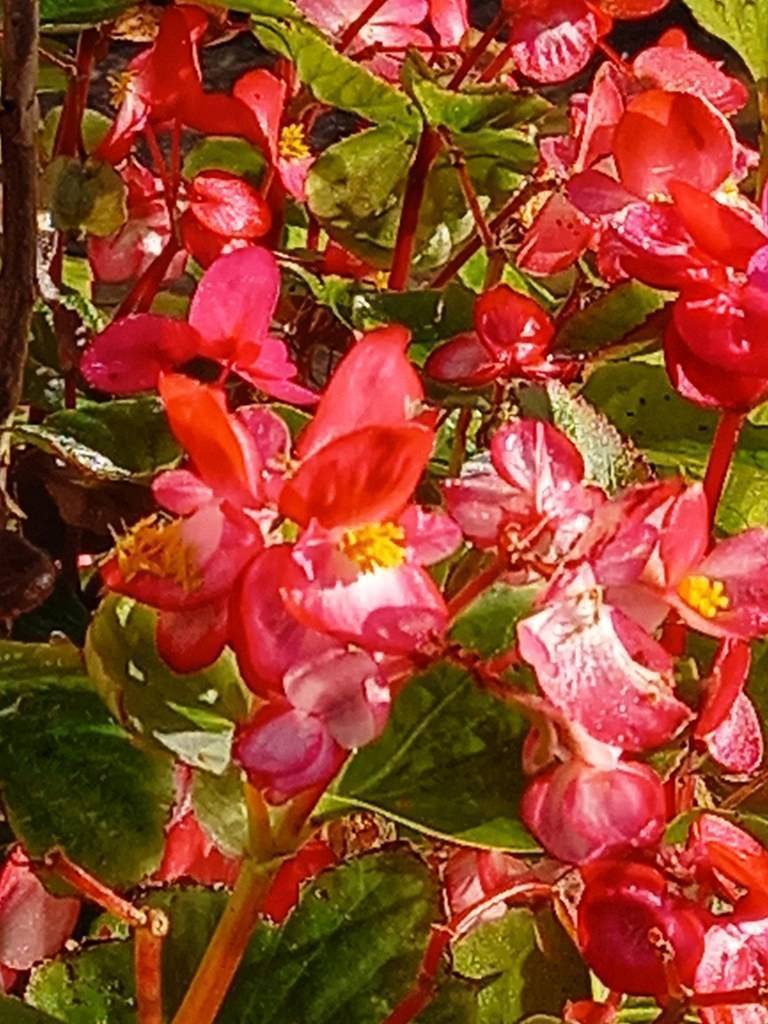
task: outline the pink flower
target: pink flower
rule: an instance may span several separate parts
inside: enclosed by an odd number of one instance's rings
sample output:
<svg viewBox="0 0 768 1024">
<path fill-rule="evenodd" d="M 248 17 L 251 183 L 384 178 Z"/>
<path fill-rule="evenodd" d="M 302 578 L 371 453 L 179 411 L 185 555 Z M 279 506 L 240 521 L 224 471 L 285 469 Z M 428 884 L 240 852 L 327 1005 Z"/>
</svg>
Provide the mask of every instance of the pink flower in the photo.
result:
<svg viewBox="0 0 768 1024">
<path fill-rule="evenodd" d="M 156 387 L 160 373 L 181 365 L 197 355 L 212 359 L 266 393 L 282 400 L 308 405 L 316 400 L 316 395 L 294 382 L 297 371 L 283 342 L 268 333 L 279 295 L 280 273 L 274 256 L 266 249 L 249 246 L 218 257 L 202 277 L 191 303 L 188 322 L 150 313 L 138 313 L 116 320 L 94 338 L 81 363 L 81 371 L 92 386 L 118 394 L 125 394 Z"/>
<path fill-rule="evenodd" d="M 464 475 L 443 485 L 447 508 L 466 536 L 479 548 L 495 548 L 506 554 L 512 564 L 554 566 L 586 528 L 593 512 L 604 501 L 600 490 L 584 485 L 584 465 L 580 453 L 564 435 L 543 421 L 518 420 L 497 432 L 491 441 L 491 465 L 468 463 Z"/>
<path fill-rule="evenodd" d="M 390 652 L 408 652 L 429 636 L 439 634 L 447 623 L 444 601 L 424 566 L 449 555 L 460 544 L 460 530 L 440 511 L 411 505 L 413 492 L 432 450 L 433 430 L 415 418 L 424 394 L 419 379 L 404 353 L 409 335 L 402 328 L 391 327 L 370 333 L 351 350 L 336 370 L 313 419 L 297 443 L 298 469 L 286 482 L 279 499 L 281 512 L 303 528 L 294 550 L 294 559 L 303 571 L 301 583 L 286 588 L 286 598 L 293 614 L 309 627 L 366 648 Z"/>
<path fill-rule="evenodd" d="M 591 569 L 584 563 L 577 570 L 556 580 L 541 600 L 542 609 L 518 624 L 518 637 L 521 656 L 534 668 L 539 685 L 550 702 L 597 740 L 628 751 L 640 751 L 660 745 L 677 733 L 693 716 L 673 694 L 672 660 L 665 650 L 629 617 L 605 602 Z"/>
<path fill-rule="evenodd" d="M 693 734 L 706 748 L 712 757 L 730 773 L 749 774 L 756 772 L 762 761 L 764 750 L 762 727 L 754 706 L 744 690 L 750 663 L 750 648 L 744 641 L 726 641 L 722 643 L 711 672 L 705 683 L 704 695 Z"/>
<path fill-rule="evenodd" d="M 614 754 L 612 763 L 596 766 L 575 757 L 548 769 L 533 780 L 524 794 L 521 809 L 523 821 L 549 854 L 565 862 L 579 864 L 612 854 L 618 854 L 631 848 L 655 845 L 663 834 L 666 818 L 665 795 L 660 779 L 652 769 L 642 764 L 622 761 Z"/>
<path fill-rule="evenodd" d="M 612 19 L 594 5 L 581 0 L 534 0 L 522 6 L 511 0 L 505 0 L 504 8 L 510 15 L 510 39 L 513 43 L 512 55 L 519 73 L 540 82 L 562 82 L 575 75 L 584 68 L 594 53 L 599 39 L 612 28 Z"/>
</svg>

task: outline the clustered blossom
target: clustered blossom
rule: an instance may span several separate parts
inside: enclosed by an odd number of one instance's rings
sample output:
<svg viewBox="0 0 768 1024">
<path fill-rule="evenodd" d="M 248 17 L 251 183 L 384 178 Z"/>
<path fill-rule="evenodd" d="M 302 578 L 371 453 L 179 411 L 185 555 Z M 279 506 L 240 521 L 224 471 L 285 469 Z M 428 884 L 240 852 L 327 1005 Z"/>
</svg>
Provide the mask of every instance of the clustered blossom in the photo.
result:
<svg viewBox="0 0 768 1024">
<path fill-rule="evenodd" d="M 288 59 L 245 72 L 227 93 L 204 89 L 199 54 L 211 22 L 203 6 L 181 3 L 164 7 L 153 42 L 135 56 L 115 88 L 115 116 L 92 156 L 116 170 L 126 188 L 126 219 L 118 231 L 86 242 L 93 279 L 125 290 L 111 323 L 89 336 L 76 372 L 93 397 L 156 394 L 181 456 L 151 480 L 153 511 L 123 529 L 96 562 L 104 589 L 156 609 L 155 646 L 163 662 L 178 676 L 205 670 L 231 650 L 248 699 L 231 735 L 231 759 L 281 840 L 296 806 L 313 805 L 359 750 L 381 740 L 398 699 L 420 670 L 446 660 L 526 722 L 520 757 L 496 768 L 521 790 L 518 826 L 542 856 L 431 840 L 428 857 L 443 890 L 445 921 L 432 930 L 431 952 L 506 913 L 510 903 L 551 900 L 593 976 L 611 991 L 605 1003 L 583 1000 L 563 1008 L 567 1024 L 612 1024 L 622 995 L 653 997 L 662 1008 L 697 1010 L 704 1024 L 768 1024 L 768 853 L 735 814 L 695 788 L 702 764 L 720 781 L 757 785 L 764 760 L 763 725 L 750 688 L 754 642 L 768 636 L 768 526 L 755 526 L 723 537 L 714 524 L 728 462 L 717 440 L 703 484 L 681 474 L 635 476 L 613 491 L 597 482 L 580 434 L 545 408 L 548 387 L 583 379 L 581 363 L 559 343 L 560 331 L 580 293 L 545 309 L 535 280 L 587 265 L 586 285 L 638 281 L 669 292 L 663 318 L 663 358 L 671 384 L 684 399 L 737 420 L 768 397 L 768 191 L 752 200 L 744 193 L 759 156 L 739 140 L 731 120 L 748 102 L 747 88 L 672 29 L 627 62 L 606 41 L 615 20 L 644 17 L 664 9 L 668 0 L 504 0 L 497 21 L 502 38 L 490 63 L 505 90 L 569 80 L 603 52 L 588 93 L 571 96 L 567 134 L 541 138 L 532 198 L 520 211 L 514 279 L 490 267 L 466 330 L 416 352 L 396 310 L 378 328 L 345 332 L 344 350 L 309 387 L 286 303 L 287 265 L 352 279 L 373 293 L 376 271 L 360 255 L 321 233 L 310 199 L 317 149 L 311 132 L 323 103 L 304 91 Z M 296 0 L 296 10 L 345 56 L 392 85 L 411 47 L 436 75 L 477 70 L 463 61 L 475 38 L 463 0 L 336 1 Z M 14 844 L 0 869 L 0 990 L 10 991 L 33 966 L 61 949 L 77 926 L 81 900 L 47 890 L 44 864 Z M 178 765 L 162 860 L 144 882 L 233 886 L 250 855 L 221 848 L 200 820 L 193 799 L 194 769 Z M 325 835 L 314 834 L 300 847 L 269 847 L 280 865 L 261 910 L 275 924 L 289 916 L 304 882 L 341 859 Z M 473 602 L 497 585 L 528 595 L 492 658 L 462 645 L 456 625 Z M 224 170 L 183 171 L 184 132 L 236 137 L 259 150 L 267 167 L 260 183 Z M 183 316 L 157 311 L 156 297 L 186 273 L 191 298 Z M 299 209 L 307 248 L 285 255 L 282 230 Z M 492 411 L 473 435 L 472 415 L 481 389 L 492 396 Z M 455 437 L 445 392 L 462 407 Z"/>
</svg>

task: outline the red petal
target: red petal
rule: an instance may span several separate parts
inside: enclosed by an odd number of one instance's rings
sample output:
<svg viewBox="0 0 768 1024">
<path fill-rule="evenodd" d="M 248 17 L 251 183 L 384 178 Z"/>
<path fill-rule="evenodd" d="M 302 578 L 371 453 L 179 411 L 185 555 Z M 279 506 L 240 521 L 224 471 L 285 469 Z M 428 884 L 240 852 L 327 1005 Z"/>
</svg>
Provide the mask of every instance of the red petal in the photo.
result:
<svg viewBox="0 0 768 1024">
<path fill-rule="evenodd" d="M 492 360 L 487 349 L 480 341 L 475 333 L 467 333 L 456 336 L 438 347 L 431 352 L 425 364 L 425 372 L 435 380 L 469 386 L 482 386 L 503 373 L 503 368 L 499 362 Z"/>
<path fill-rule="evenodd" d="M 714 731 L 707 736 L 705 740 L 707 749 L 712 757 L 729 772 L 748 775 L 757 772 L 763 760 L 764 746 L 761 721 L 753 704 L 745 693 L 739 693 L 727 716 Z"/>
<path fill-rule="evenodd" d="M 258 191 L 242 178 L 224 171 L 208 170 L 200 173 L 193 179 L 189 191 L 190 210 L 206 228 L 228 240 L 233 236 L 252 240 L 267 233 L 272 221 L 270 208 Z"/>
<path fill-rule="evenodd" d="M 502 358 L 514 368 L 522 368 L 539 363 L 548 353 L 554 332 L 554 325 L 551 319 L 539 304 L 502 283 L 484 293 L 476 300 L 474 311 L 474 321 L 477 334 L 493 356 Z"/>
<path fill-rule="evenodd" d="M 616 18 L 629 20 L 643 18 L 661 11 L 669 4 L 670 0 L 598 0 L 599 7 L 609 15 Z"/>
<path fill-rule="evenodd" d="M 667 195 L 669 183 L 674 180 L 681 180 L 710 193 L 724 182 L 732 172 L 735 160 L 735 138 L 731 126 L 719 112 L 696 96 L 661 90 L 649 90 L 631 100 L 616 130 L 613 150 L 621 180 L 628 189 L 643 198 L 658 194 Z"/>
<path fill-rule="evenodd" d="M 365 427 L 332 441 L 302 464 L 294 477 L 287 481 L 280 497 L 280 512 L 303 526 L 314 518 L 325 528 L 395 520 L 408 504 L 431 453 L 434 432 L 415 423 L 397 427 Z"/>
<path fill-rule="evenodd" d="M 277 155 L 277 147 L 286 93 L 286 83 L 263 68 L 258 68 L 243 75 L 235 84 L 233 91 L 234 96 L 245 104 L 254 114 L 269 144 L 269 149 L 273 162 Z"/>
<path fill-rule="evenodd" d="M 262 342 L 268 333 L 280 289 L 280 273 L 274 256 L 266 249 L 259 247 L 247 247 L 221 256 L 204 274 L 193 297 L 188 321 L 200 334 L 204 342 L 203 353 L 214 359 L 236 357 L 239 348 L 250 342 Z"/>
<path fill-rule="evenodd" d="M 678 214 L 683 224 L 699 248 L 713 259 L 739 270 L 746 270 L 754 254 L 768 243 L 768 237 L 753 224 L 746 216 L 718 201 L 706 193 L 682 181 L 674 181 L 668 185 Z"/>
<path fill-rule="evenodd" d="M 201 340 L 196 330 L 183 321 L 148 313 L 140 313 L 118 319 L 94 337 L 81 362 L 81 372 L 91 386 L 115 394 L 127 394 L 156 388 L 160 374 L 192 359 L 200 350 Z"/>
<path fill-rule="evenodd" d="M 321 839 L 313 839 L 303 845 L 297 854 L 283 863 L 276 875 L 262 907 L 262 912 L 276 923 L 282 923 L 298 901 L 302 883 L 315 877 L 324 869 L 336 863 L 337 858 L 331 847 Z"/>
<path fill-rule="evenodd" d="M 569 267 L 584 253 L 593 235 L 593 228 L 571 202 L 563 195 L 555 192 L 545 203 L 525 237 L 517 256 L 517 263 L 520 268 L 534 274 L 547 275 L 556 273 Z"/>
<path fill-rule="evenodd" d="M 635 57 L 632 67 L 635 73 L 647 87 L 663 88 L 676 92 L 687 93 L 705 98 L 726 115 L 733 115 L 744 107 L 748 98 L 748 90 L 738 79 L 723 72 L 718 65 L 701 54 L 687 47 L 685 36 L 669 39 L 669 32 L 654 46 L 642 51 Z"/>
<path fill-rule="evenodd" d="M 540 82 L 561 82 L 573 76 L 584 68 L 594 53 L 600 32 L 598 20 L 589 5 L 581 0 L 533 0 L 521 7 L 515 4 L 511 11 L 513 18 L 510 39 L 513 43 L 512 54 L 517 68 L 521 74 Z"/>
<path fill-rule="evenodd" d="M 410 419 L 414 408 L 423 398 L 423 389 L 418 374 L 409 361 L 405 352 L 410 338 L 409 332 L 401 326 L 389 326 L 369 333 L 349 351 L 334 372 L 312 421 L 301 435 L 297 448 L 298 457 L 304 459 L 334 439 L 371 425 L 400 425 Z"/>
<path fill-rule="evenodd" d="M 194 609 L 186 609 L 180 612 L 161 611 L 158 617 L 156 636 L 158 651 L 165 662 L 177 673 L 183 674 L 198 671 L 214 663 L 221 654 L 227 641 L 227 603 L 225 599 L 217 603 L 213 602 Z"/>
</svg>

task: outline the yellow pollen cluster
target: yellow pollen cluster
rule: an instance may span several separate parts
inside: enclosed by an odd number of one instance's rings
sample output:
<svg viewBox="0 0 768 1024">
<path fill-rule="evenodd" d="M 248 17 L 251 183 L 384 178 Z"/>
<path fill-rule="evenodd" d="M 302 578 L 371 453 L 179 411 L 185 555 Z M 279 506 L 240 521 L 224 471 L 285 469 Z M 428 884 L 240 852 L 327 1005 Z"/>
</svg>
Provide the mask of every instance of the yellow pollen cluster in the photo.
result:
<svg viewBox="0 0 768 1024">
<path fill-rule="evenodd" d="M 117 539 L 115 551 L 118 567 L 127 582 L 140 573 L 146 573 L 160 578 L 173 580 L 186 590 L 191 591 L 198 588 L 202 581 L 193 554 L 183 540 L 181 521 L 163 522 L 156 516 L 151 516 L 139 521 L 123 536 Z"/>
<path fill-rule="evenodd" d="M 344 534 L 341 541 L 341 549 L 364 573 L 372 572 L 379 568 L 395 568 L 405 561 L 405 531 L 403 527 L 393 523 L 375 523 L 348 530 Z"/>
<path fill-rule="evenodd" d="M 679 585 L 678 592 L 684 601 L 697 613 L 708 619 L 712 619 L 721 611 L 727 610 L 730 603 L 725 591 L 725 584 L 720 580 L 712 580 L 705 576 L 687 576 Z"/>
<path fill-rule="evenodd" d="M 310 156 L 311 152 L 306 140 L 306 134 L 303 125 L 296 123 L 285 125 L 281 132 L 279 142 L 279 151 L 281 156 L 288 160 L 300 160 Z"/>
<path fill-rule="evenodd" d="M 109 91 L 110 101 L 113 107 L 118 108 L 122 105 L 131 93 L 135 76 L 135 72 L 126 70 L 119 73 L 113 74 L 108 76 L 107 81 Z"/>
</svg>

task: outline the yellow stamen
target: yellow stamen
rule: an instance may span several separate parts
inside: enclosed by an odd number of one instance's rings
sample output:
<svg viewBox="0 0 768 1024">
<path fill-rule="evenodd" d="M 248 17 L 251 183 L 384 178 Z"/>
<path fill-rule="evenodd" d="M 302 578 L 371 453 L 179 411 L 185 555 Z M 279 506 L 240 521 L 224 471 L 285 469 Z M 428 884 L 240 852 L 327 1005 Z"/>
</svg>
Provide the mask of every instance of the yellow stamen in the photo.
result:
<svg viewBox="0 0 768 1024">
<path fill-rule="evenodd" d="M 124 103 L 130 94 L 133 88 L 133 83 L 136 76 L 136 72 L 129 70 L 109 75 L 107 79 L 110 101 L 113 107 L 118 108 Z"/>
<path fill-rule="evenodd" d="M 353 561 L 365 573 L 372 572 L 379 568 L 394 568 L 405 562 L 405 531 L 403 527 L 393 523 L 386 522 L 370 524 L 345 531 L 341 541 L 341 548 L 345 555 Z"/>
<path fill-rule="evenodd" d="M 379 270 L 375 272 L 374 279 L 375 286 L 380 290 L 386 290 L 388 286 L 389 276 L 389 271 L 385 270 Z"/>
<path fill-rule="evenodd" d="M 293 123 L 285 126 L 281 131 L 278 148 L 281 156 L 288 160 L 299 160 L 307 158 L 312 154 L 307 142 L 305 128 L 299 123 Z"/>
<path fill-rule="evenodd" d="M 730 602 L 725 590 L 725 583 L 720 580 L 713 580 L 705 576 L 696 575 L 686 577 L 678 587 L 678 592 L 687 605 L 699 614 L 708 619 L 713 619 L 721 611 L 728 610 Z"/>
<path fill-rule="evenodd" d="M 129 581 L 140 573 L 147 573 L 153 576 L 174 581 L 187 591 L 198 589 L 203 582 L 193 553 L 185 542 L 182 532 L 183 521 L 163 522 L 156 514 L 139 521 L 123 536 L 117 539 L 115 551 L 118 566 L 125 580 Z"/>
</svg>

